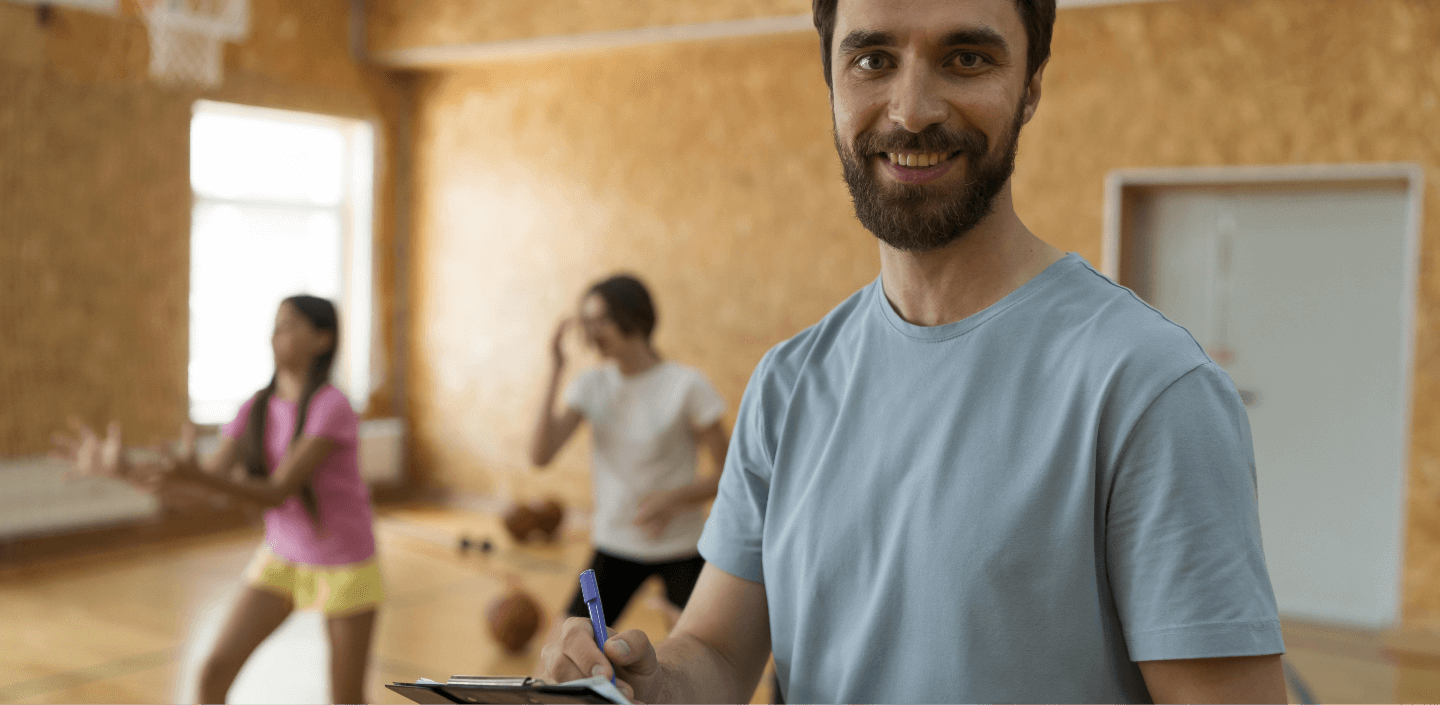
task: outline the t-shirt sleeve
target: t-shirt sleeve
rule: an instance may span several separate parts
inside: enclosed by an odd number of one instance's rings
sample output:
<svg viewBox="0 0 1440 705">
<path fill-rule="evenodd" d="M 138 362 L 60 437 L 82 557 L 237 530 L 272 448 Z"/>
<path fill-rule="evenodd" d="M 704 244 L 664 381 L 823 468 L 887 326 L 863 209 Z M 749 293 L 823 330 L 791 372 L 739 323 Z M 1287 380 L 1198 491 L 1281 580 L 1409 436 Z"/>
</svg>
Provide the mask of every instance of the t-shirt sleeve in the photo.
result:
<svg viewBox="0 0 1440 705">
<path fill-rule="evenodd" d="M 1106 553 L 1110 583 L 1132 661 L 1141 661 L 1261 655 L 1284 653 L 1276 604 L 1261 545 L 1255 468 L 1248 419 L 1230 378 L 1213 363 L 1206 363 L 1186 373 L 1156 397 L 1131 429 L 1116 462 L 1106 527 Z"/>
<path fill-rule="evenodd" d="M 249 414 L 255 400 L 254 396 L 244 402 L 235 416 L 232 420 L 221 427 L 221 433 L 225 436 L 234 439 L 240 438 L 244 433 L 248 425 Z"/>
<path fill-rule="evenodd" d="M 593 418 L 595 379 L 596 370 L 592 368 L 585 371 L 570 382 L 563 395 L 563 402 L 567 408 L 575 410 L 586 418 Z"/>
<path fill-rule="evenodd" d="M 359 419 L 345 395 L 336 388 L 327 386 L 316 393 L 311 399 L 303 431 L 304 435 L 326 438 L 341 444 L 352 444 L 358 441 Z"/>
<path fill-rule="evenodd" d="M 692 427 L 699 428 L 708 427 L 720 420 L 725 413 L 726 405 L 723 398 L 704 374 L 697 371 L 691 377 L 691 382 L 687 390 L 685 404 L 685 412 Z"/>
<path fill-rule="evenodd" d="M 766 420 L 767 397 L 772 396 L 767 389 L 768 354 L 757 366 L 742 398 L 715 500 L 698 545 L 699 551 L 706 561 L 730 574 L 752 582 L 763 583 L 762 550 L 765 519 L 773 460 L 769 447 Z"/>
</svg>

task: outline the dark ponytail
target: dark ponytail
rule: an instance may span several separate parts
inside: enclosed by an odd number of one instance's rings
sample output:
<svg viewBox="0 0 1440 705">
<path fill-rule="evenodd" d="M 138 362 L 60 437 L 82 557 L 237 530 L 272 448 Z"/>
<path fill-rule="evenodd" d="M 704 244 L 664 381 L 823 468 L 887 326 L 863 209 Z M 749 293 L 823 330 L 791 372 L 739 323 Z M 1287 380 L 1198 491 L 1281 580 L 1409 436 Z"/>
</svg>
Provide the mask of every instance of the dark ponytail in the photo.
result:
<svg viewBox="0 0 1440 705">
<path fill-rule="evenodd" d="M 305 295 L 297 295 L 285 299 L 282 303 L 291 305 L 318 331 L 331 333 L 333 342 L 328 351 L 316 356 L 308 372 L 297 406 L 297 417 L 290 441 L 292 442 L 302 434 L 308 415 L 310 401 L 315 393 L 330 380 L 331 371 L 339 343 L 339 324 L 335 306 L 326 299 Z M 269 402 L 276 389 L 276 377 L 272 376 L 270 383 L 256 394 L 249 412 L 246 429 L 241 439 L 242 460 L 249 478 L 260 480 L 268 479 L 269 473 L 265 450 L 265 429 Z M 307 484 L 300 489 L 300 498 L 314 521 L 319 522 L 318 500 L 311 484 Z"/>
</svg>

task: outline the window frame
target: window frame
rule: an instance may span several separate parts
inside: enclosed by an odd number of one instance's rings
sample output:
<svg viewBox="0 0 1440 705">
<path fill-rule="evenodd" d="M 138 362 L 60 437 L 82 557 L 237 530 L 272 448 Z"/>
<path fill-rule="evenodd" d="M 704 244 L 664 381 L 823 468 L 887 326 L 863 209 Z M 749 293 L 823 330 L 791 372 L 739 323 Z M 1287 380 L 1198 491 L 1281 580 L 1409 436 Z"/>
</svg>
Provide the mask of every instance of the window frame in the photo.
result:
<svg viewBox="0 0 1440 705">
<path fill-rule="evenodd" d="M 263 209 L 293 209 L 311 213 L 334 213 L 340 225 L 341 262 L 336 263 L 341 293 L 335 302 L 341 318 L 341 341 L 331 380 L 350 400 L 353 409 L 362 414 L 367 411 L 371 394 L 379 387 L 382 345 L 377 339 L 375 288 L 374 210 L 377 186 L 377 131 L 372 120 L 230 103 L 201 99 L 192 104 L 192 120 L 204 114 L 273 121 L 293 125 L 317 126 L 337 131 L 343 139 L 342 190 L 339 201 L 332 205 L 282 198 L 216 196 L 199 191 L 191 180 L 191 244 L 193 249 L 195 214 L 201 205 L 225 205 Z M 192 380 L 187 370 L 187 415 L 193 420 L 207 424 L 225 423 L 217 417 L 196 420 L 197 401 L 192 392 Z M 230 402 L 244 403 L 244 398 L 236 400 L 205 399 L 202 404 Z M 192 321 L 195 314 L 193 299 L 188 310 Z M 193 351 L 187 355 L 187 369 L 193 362 Z M 193 136 L 186 141 L 193 150 Z"/>
</svg>

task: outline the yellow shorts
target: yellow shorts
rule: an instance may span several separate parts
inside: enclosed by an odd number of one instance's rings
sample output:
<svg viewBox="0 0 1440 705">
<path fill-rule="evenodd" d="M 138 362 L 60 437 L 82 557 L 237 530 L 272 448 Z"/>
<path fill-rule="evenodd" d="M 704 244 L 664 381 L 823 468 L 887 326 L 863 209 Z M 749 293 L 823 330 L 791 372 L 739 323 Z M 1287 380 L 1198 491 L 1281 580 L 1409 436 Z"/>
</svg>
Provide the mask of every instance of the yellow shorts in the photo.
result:
<svg viewBox="0 0 1440 705">
<path fill-rule="evenodd" d="M 341 616 L 375 608 L 384 598 L 384 589 L 377 562 L 375 558 L 347 565 L 321 566 L 293 563 L 277 555 L 263 542 L 246 570 L 245 579 L 250 586 L 291 599 L 295 609 L 318 609 L 328 616 Z"/>
</svg>

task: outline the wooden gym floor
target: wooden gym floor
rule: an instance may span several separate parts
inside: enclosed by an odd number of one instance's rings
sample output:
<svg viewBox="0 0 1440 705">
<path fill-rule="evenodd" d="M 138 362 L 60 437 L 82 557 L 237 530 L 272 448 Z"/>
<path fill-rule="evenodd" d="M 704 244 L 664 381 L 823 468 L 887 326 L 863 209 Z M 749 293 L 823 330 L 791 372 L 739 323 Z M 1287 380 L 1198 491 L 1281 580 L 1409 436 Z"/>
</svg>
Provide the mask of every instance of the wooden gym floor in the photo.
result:
<svg viewBox="0 0 1440 705">
<path fill-rule="evenodd" d="M 241 584 L 240 575 L 260 539 L 259 529 L 247 529 L 98 556 L 0 571 L 0 703 L 133 703 L 188 702 L 193 696 L 195 672 Z M 513 546 L 493 515 L 414 506 L 380 510 L 377 519 L 379 550 L 388 591 L 375 638 L 367 696 L 375 703 L 409 702 L 382 687 L 387 682 L 425 677 L 442 680 L 453 674 L 527 674 L 531 669 L 544 629 L 524 654 L 507 655 L 490 639 L 483 621 L 484 607 L 511 584 L 523 584 L 552 616 L 570 601 L 575 576 L 589 558 L 584 527 L 569 529 L 557 543 Z M 1440 655 L 1440 643 L 1409 643 L 1401 652 L 1381 633 L 1286 620 L 1287 659 L 1320 702 L 1440 702 Z M 297 611 L 256 653 L 231 690 L 231 701 L 253 703 L 327 703 L 326 648 L 319 614 Z M 642 628 L 655 637 L 665 634 L 664 616 L 650 603 L 661 594 L 651 583 L 635 599 L 617 626 Z M 497 548 L 490 557 L 456 552 L 453 544 L 460 534 L 491 537 Z M 769 702 L 768 675 L 756 693 L 754 702 Z"/>
</svg>

